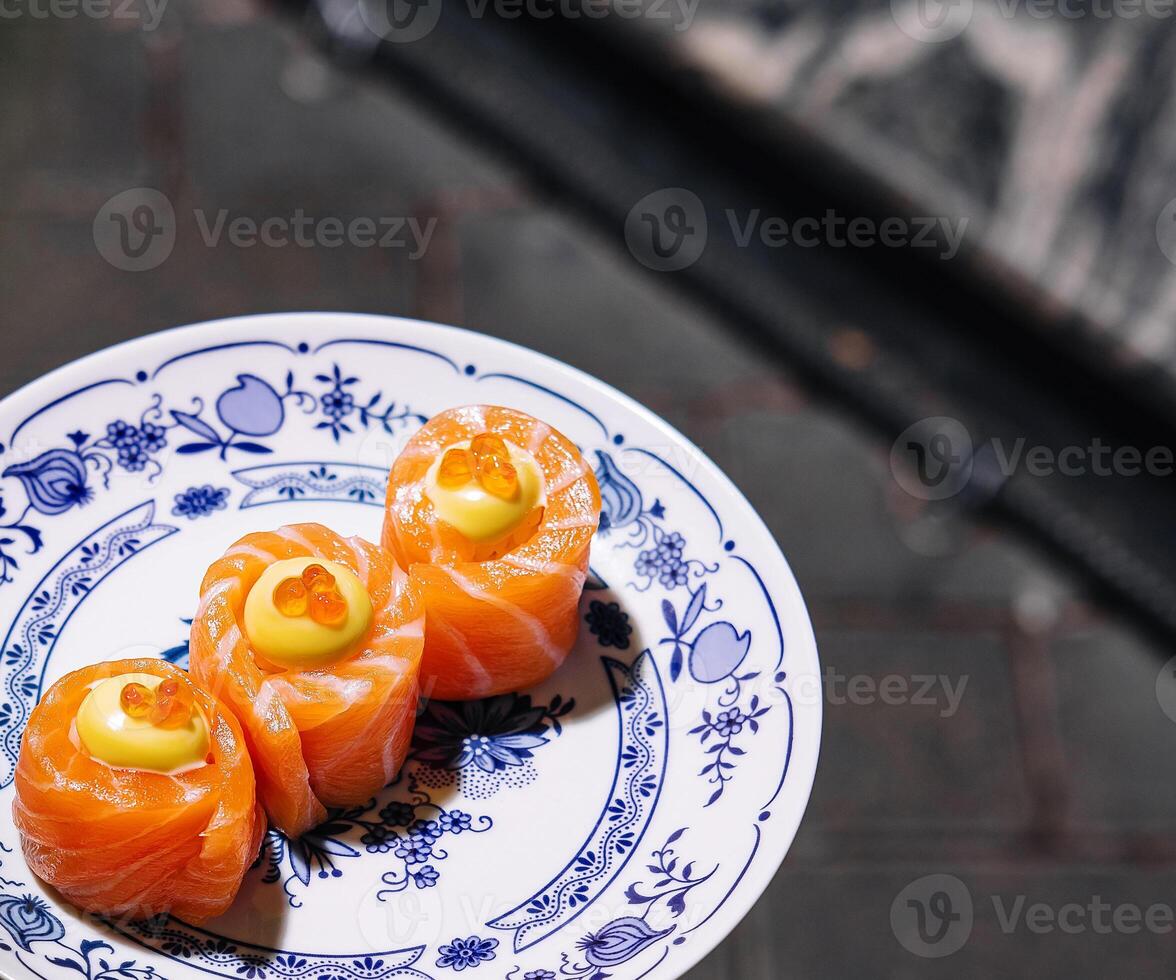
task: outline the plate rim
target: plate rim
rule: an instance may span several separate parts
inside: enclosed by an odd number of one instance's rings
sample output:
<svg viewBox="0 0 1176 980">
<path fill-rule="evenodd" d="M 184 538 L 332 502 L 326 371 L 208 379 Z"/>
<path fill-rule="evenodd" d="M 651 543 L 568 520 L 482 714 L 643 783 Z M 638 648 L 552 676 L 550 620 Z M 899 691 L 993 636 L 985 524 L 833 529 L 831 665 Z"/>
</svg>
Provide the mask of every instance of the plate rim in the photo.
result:
<svg viewBox="0 0 1176 980">
<path fill-rule="evenodd" d="M 543 367 L 583 384 L 637 417 L 670 440 L 682 443 L 750 518 L 750 531 L 772 543 L 768 560 L 779 563 L 786 587 L 790 584 L 804 621 L 796 625 L 819 672 L 820 656 L 812 621 L 800 584 L 774 534 L 740 488 L 692 439 L 640 402 L 589 372 L 525 345 L 471 329 L 412 317 L 338 310 L 311 310 L 258 313 L 223 317 L 177 325 L 123 340 L 80 356 L 26 382 L 0 398 L 0 419 L 6 416 L 15 408 L 115 352 L 142 346 L 163 345 L 177 337 L 225 331 L 245 331 L 252 325 L 270 327 L 277 322 L 348 321 L 374 328 L 393 326 L 412 329 L 518 352 Z M 695 944 L 681 954 L 664 978 L 681 977 L 723 944 L 761 898 L 790 851 L 809 806 L 819 760 L 824 724 L 824 699 L 817 698 L 806 704 L 805 727 L 811 729 L 812 744 L 801 758 L 795 757 L 789 773 L 793 778 L 792 793 L 799 809 L 794 823 L 781 831 L 774 846 L 766 854 L 757 848 L 758 862 L 753 858 L 715 914 L 719 921 L 710 940 Z M 4 443 L 0 455 L 13 447 Z"/>
</svg>

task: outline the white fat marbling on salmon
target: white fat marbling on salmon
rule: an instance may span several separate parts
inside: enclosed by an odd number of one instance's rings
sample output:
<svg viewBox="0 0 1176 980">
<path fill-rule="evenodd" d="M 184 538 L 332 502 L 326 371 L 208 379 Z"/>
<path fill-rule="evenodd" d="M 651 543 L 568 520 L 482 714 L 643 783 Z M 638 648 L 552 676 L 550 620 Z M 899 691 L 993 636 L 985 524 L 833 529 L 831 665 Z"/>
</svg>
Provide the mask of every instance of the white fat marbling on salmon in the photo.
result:
<svg viewBox="0 0 1176 980">
<path fill-rule="evenodd" d="M 236 621 L 233 620 L 217 642 L 215 650 L 217 664 L 224 669 L 228 669 L 232 662 L 232 655 L 237 646 L 245 643 L 244 634 Z"/>
<path fill-rule="evenodd" d="M 403 508 L 412 503 L 417 494 L 421 492 L 422 481 L 418 481 L 414 483 L 403 484 L 396 489 L 393 500 L 398 507 Z"/>
<path fill-rule="evenodd" d="M 556 576 L 573 577 L 579 570 L 569 563 L 553 561 L 546 561 L 541 559 L 529 557 L 522 551 L 508 554 L 501 559 L 502 563 L 527 571 Z"/>
<path fill-rule="evenodd" d="M 400 568 L 399 565 L 393 564 L 391 575 L 391 596 L 389 605 L 397 605 L 402 597 L 409 581 L 409 577 L 406 571 Z"/>
<path fill-rule="evenodd" d="M 471 582 L 452 567 L 444 570 L 458 586 L 475 601 L 485 602 L 504 612 L 521 624 L 533 635 L 536 643 L 553 664 L 561 664 L 565 654 L 553 642 L 547 628 L 540 620 L 511 603 L 489 592 L 480 590 Z"/>
<path fill-rule="evenodd" d="M 291 526 L 283 526 L 277 530 L 277 534 L 283 538 L 291 542 L 304 548 L 312 554 L 317 554 L 316 546 L 313 544 L 297 530 Z"/>
<path fill-rule="evenodd" d="M 439 441 L 435 438 L 423 438 L 418 440 L 414 439 L 402 450 L 398 458 L 405 460 L 432 458 L 440 449 Z"/>
<path fill-rule="evenodd" d="M 372 634 L 372 642 L 382 645 L 392 640 L 421 638 L 424 634 L 424 615 L 412 620 L 398 624 L 392 624 L 386 621 L 378 623 Z"/>
<path fill-rule="evenodd" d="M 430 550 L 430 560 L 437 561 L 443 557 L 445 553 L 445 549 L 440 537 L 439 522 L 435 520 L 430 520 L 427 525 L 429 529 L 432 543 Z"/>
<path fill-rule="evenodd" d="M 487 429 L 484 407 L 479 405 L 465 407 L 459 411 L 459 417 L 462 423 L 473 429 L 475 435 Z"/>
<path fill-rule="evenodd" d="M 370 573 L 370 564 L 368 560 L 366 549 L 362 540 L 357 537 L 352 537 L 346 541 L 354 555 L 356 564 L 357 576 L 366 588 L 368 584 Z"/>
<path fill-rule="evenodd" d="M 263 678 L 253 699 L 255 717 L 273 732 L 278 732 L 284 729 L 294 729 L 293 722 L 283 702 L 271 682 L 271 678 Z"/>
<path fill-rule="evenodd" d="M 551 427 L 542 421 L 536 420 L 536 424 L 529 438 L 525 447 L 533 456 L 552 433 Z"/>
<path fill-rule="evenodd" d="M 201 597 L 198 607 L 197 619 L 202 618 L 212 602 L 220 598 L 226 597 L 238 587 L 239 583 L 236 577 L 226 577 L 215 582 L 207 588 Z"/>
<path fill-rule="evenodd" d="M 117 871 L 111 871 L 88 882 L 78 881 L 71 882 L 70 891 L 74 895 L 83 897 L 87 895 L 110 892 L 116 886 L 130 880 L 144 880 L 145 884 L 135 894 L 119 903 L 119 907 L 132 912 L 147 904 L 143 901 L 164 879 L 173 877 L 178 871 L 169 867 L 167 859 L 172 853 L 190 846 L 190 839 L 182 836 L 169 847 L 155 848 L 139 860 L 120 865 Z M 150 873 L 155 866 L 162 868 L 154 876 Z"/>
<path fill-rule="evenodd" d="M 365 658 L 362 663 L 365 668 L 369 667 L 384 672 L 393 678 L 399 678 L 405 675 L 408 662 L 406 658 L 400 657 L 393 653 L 385 655 Z"/>
<path fill-rule="evenodd" d="M 493 687 L 493 680 L 478 657 L 472 652 L 463 634 L 439 617 L 432 617 L 428 629 L 445 635 L 461 654 L 467 666 L 476 679 L 470 692 L 471 698 L 484 697 Z M 425 697 L 431 696 L 431 690 L 421 690 Z M 424 684 L 428 684 L 427 677 Z"/>
<path fill-rule="evenodd" d="M 553 497 L 570 487 L 587 474 L 588 468 L 585 462 L 581 458 L 578 462 L 575 469 L 566 474 L 558 481 L 547 487 L 547 492 L 549 497 Z"/>
<path fill-rule="evenodd" d="M 158 830 L 188 816 L 181 808 L 168 808 L 173 810 L 172 815 L 165 817 L 162 810 L 155 811 L 158 815 L 156 821 L 146 823 L 138 833 L 121 835 L 119 839 L 120 846 L 133 844 L 146 836 L 155 834 Z M 86 855 L 92 848 L 92 844 L 82 837 L 76 847 L 64 847 L 54 844 L 54 849 L 61 854 Z M 107 890 L 112 880 L 122 880 L 125 875 L 113 879 L 109 874 L 104 878 L 94 882 L 94 890 Z M 153 851 L 135 863 L 131 868 L 136 868 L 152 860 L 152 855 L 158 853 Z M 120 865 L 120 872 L 128 866 Z M 204 796 L 204 792 L 200 792 L 197 797 Z M 126 782 L 132 778 L 129 773 Z M 187 843 L 183 839 L 180 844 Z"/>
<path fill-rule="evenodd" d="M 386 715 L 387 703 L 380 703 L 373 707 L 367 722 L 349 743 L 346 748 L 340 750 L 339 757 L 346 757 L 355 746 L 369 744 L 373 741 L 372 734 L 386 725 L 387 721 Z M 381 761 L 385 782 L 390 781 L 395 772 L 388 772 L 389 764 L 389 758 L 386 746 L 384 751 L 381 755 Z M 385 740 L 391 742 L 390 737 Z"/>
<path fill-rule="evenodd" d="M 598 523 L 598 519 L 590 517 L 581 519 L 577 518 L 565 518 L 557 521 L 553 521 L 544 525 L 545 530 L 571 530 L 583 527 L 595 527 Z"/>
<path fill-rule="evenodd" d="M 278 556 L 268 550 L 252 544 L 238 542 L 225 553 L 225 557 L 233 557 L 238 556 L 256 558 L 268 564 L 274 562 Z"/>
</svg>

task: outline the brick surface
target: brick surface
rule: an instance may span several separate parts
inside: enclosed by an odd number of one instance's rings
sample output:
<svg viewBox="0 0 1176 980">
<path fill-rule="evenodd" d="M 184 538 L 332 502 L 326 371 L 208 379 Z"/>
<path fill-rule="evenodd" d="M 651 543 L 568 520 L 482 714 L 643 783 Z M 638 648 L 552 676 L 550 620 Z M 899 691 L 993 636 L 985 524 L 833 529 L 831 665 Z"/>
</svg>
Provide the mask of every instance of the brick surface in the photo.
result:
<svg viewBox="0 0 1176 980">
<path fill-rule="evenodd" d="M 987 848 L 1010 849 L 1028 820 L 1028 800 L 1019 754 L 1008 658 L 1000 634 L 961 635 L 907 632 L 845 632 L 824 629 L 818 636 L 825 676 L 823 686 L 826 725 L 820 767 L 800 845 L 815 858 L 837 862 L 852 856 L 839 851 L 839 843 L 862 853 L 861 837 L 878 834 L 878 840 L 864 852 L 883 857 L 887 848 L 898 846 L 924 852 L 944 847 L 944 838 L 952 838 L 951 846 L 964 851 L 968 837 Z"/>
<path fill-rule="evenodd" d="M 66 210 L 92 214 L 94 208 L 129 179 L 149 179 L 151 167 L 136 121 L 141 120 L 148 103 L 149 63 L 143 36 L 137 33 L 113 31 L 99 22 L 80 18 L 73 21 L 6 19 L 0 37 L 0 85 L 6 93 L 0 142 L 0 177 L 4 183 L 3 215 L 32 214 L 41 217 Z"/>
<path fill-rule="evenodd" d="M 1130 905 L 1144 910 L 1156 904 L 1173 906 L 1170 875 L 1144 871 L 1028 869 L 976 872 L 953 865 L 931 866 L 912 864 L 895 867 L 825 871 L 792 870 L 787 862 L 762 900 L 726 942 L 688 975 L 689 980 L 759 980 L 860 977 L 917 978 L 1002 978 L 1084 976 L 1168 977 L 1176 963 L 1176 947 L 1172 932 L 1095 932 L 1093 914 L 1086 912 L 1081 932 L 1033 931 L 1023 916 L 1012 914 L 1019 896 L 1024 896 L 1023 909 L 1040 903 L 1056 916 L 1064 905 L 1088 906 L 1097 897 L 1111 906 Z M 927 874 L 952 874 L 962 881 L 971 895 L 974 919 L 972 933 L 959 951 L 942 959 L 921 958 L 900 945 L 890 924 L 891 903 L 908 884 Z M 1078 924 L 1073 912 L 1067 912 L 1067 924 Z"/>
<path fill-rule="evenodd" d="M 201 27 L 187 31 L 178 56 L 183 77 L 181 108 L 185 176 L 197 199 L 223 208 L 282 210 L 300 206 L 310 211 L 362 215 L 405 214 L 441 194 L 502 185 L 509 180 L 507 172 L 456 139 L 439 124 L 417 110 L 407 93 L 391 98 L 383 86 L 329 66 L 302 42 L 293 26 L 277 29 L 269 19 L 236 27 Z"/>
<path fill-rule="evenodd" d="M 1059 721 L 1071 777 L 1073 817 L 1076 824 L 1138 832 L 1153 832 L 1171 839 L 1176 828 L 1176 755 L 1170 749 L 1176 739 L 1176 723 L 1163 713 L 1156 695 L 1157 676 L 1164 662 L 1148 645 L 1125 629 L 1105 626 L 1060 639 L 1052 645 L 1051 658 L 1057 684 Z"/>
</svg>

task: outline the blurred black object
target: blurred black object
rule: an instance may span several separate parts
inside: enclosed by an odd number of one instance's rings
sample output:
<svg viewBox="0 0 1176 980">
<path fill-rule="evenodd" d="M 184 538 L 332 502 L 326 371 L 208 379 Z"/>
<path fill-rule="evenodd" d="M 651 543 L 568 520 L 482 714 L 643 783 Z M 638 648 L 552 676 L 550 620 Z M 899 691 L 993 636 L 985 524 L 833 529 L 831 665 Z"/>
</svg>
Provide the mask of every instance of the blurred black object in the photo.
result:
<svg viewBox="0 0 1176 980">
<path fill-rule="evenodd" d="M 1176 638 L 1176 562 L 1169 476 L 1127 472 L 1038 475 L 1001 465 L 996 447 L 1047 447 L 1055 456 L 1066 447 L 1176 447 L 1176 417 L 1165 370 L 1157 364 L 1124 362 L 1076 310 L 1066 313 L 1036 301 L 1012 278 L 998 276 L 970 243 L 953 262 L 909 248 L 772 248 L 754 239 L 744 247 L 728 236 L 711 234 L 696 261 L 674 272 L 650 272 L 666 290 L 685 290 L 830 397 L 853 408 L 889 442 L 921 419 L 948 415 L 963 422 L 978 453 L 958 453 L 953 465 L 968 468 L 961 494 L 921 504 L 933 512 L 983 511 L 1014 522 L 1087 573 L 1094 584 L 1169 638 Z M 522 169 L 563 207 L 582 217 L 627 260 L 638 261 L 625 244 L 626 219 L 638 201 L 663 188 L 684 188 L 699 200 L 709 228 L 723 228 L 728 211 L 796 218 L 836 213 L 882 220 L 919 213 L 863 170 L 861 159 L 833 151 L 755 103 L 729 98 L 664 56 L 639 27 L 617 18 L 570 17 L 566 6 L 553 17 L 505 16 L 494 6 L 432 1 L 426 13 L 437 21 L 419 36 L 380 39 L 372 18 L 406 16 L 402 8 L 361 7 L 353 0 L 290 0 L 284 6 L 304 15 L 306 28 L 339 59 L 393 79 Z"/>
</svg>

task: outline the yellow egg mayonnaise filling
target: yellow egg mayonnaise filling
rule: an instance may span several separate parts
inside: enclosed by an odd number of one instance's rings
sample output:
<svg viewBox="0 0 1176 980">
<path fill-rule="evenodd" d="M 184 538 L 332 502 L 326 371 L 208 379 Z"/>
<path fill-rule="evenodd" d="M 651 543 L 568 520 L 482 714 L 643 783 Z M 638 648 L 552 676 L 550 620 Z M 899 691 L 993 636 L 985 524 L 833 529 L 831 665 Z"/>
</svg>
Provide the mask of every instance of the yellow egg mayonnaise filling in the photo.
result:
<svg viewBox="0 0 1176 980">
<path fill-rule="evenodd" d="M 244 606 L 244 628 L 250 644 L 256 653 L 279 668 L 310 669 L 326 666 L 343 658 L 367 632 L 373 616 L 371 599 L 359 578 L 342 565 L 313 557 L 279 560 L 266 569 L 249 592 Z M 329 625 L 318 622 L 309 615 L 288 615 L 279 610 L 274 599 L 274 591 L 285 579 L 301 577 L 308 565 L 320 565 L 334 576 L 336 589 L 347 605 L 346 617 L 339 625 Z"/>
<path fill-rule="evenodd" d="M 506 537 L 521 524 L 535 508 L 545 505 L 544 481 L 541 470 L 531 454 L 507 441 L 506 446 L 517 476 L 515 492 L 508 499 L 491 493 L 473 476 L 463 485 L 456 487 L 443 486 L 437 478 L 445 453 L 439 454 L 425 475 L 425 493 L 432 502 L 437 516 L 473 542 L 491 542 Z M 446 452 L 453 449 L 468 450 L 471 442 L 465 441 L 446 447 Z"/>
<path fill-rule="evenodd" d="M 170 774 L 204 764 L 210 749 L 210 736 L 207 722 L 200 710 L 194 706 L 186 722 L 175 727 L 162 727 L 152 722 L 148 716 L 134 717 L 124 709 L 120 700 L 123 689 L 129 684 L 138 684 L 154 693 L 164 679 L 150 673 L 126 673 L 107 678 L 90 690 L 79 708 L 75 721 L 77 735 L 85 751 L 92 757 L 112 767 Z"/>
</svg>

